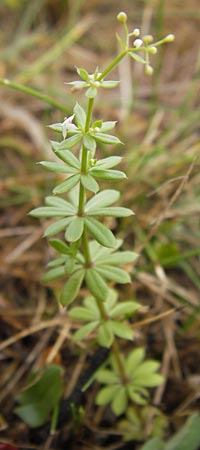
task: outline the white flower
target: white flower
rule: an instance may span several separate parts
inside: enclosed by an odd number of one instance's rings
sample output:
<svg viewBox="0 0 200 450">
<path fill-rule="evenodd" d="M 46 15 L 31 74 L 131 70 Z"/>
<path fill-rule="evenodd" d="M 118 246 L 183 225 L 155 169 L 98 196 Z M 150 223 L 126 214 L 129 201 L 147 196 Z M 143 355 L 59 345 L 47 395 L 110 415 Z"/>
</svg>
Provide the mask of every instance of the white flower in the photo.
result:
<svg viewBox="0 0 200 450">
<path fill-rule="evenodd" d="M 63 123 L 62 124 L 62 130 L 63 138 L 65 139 L 67 135 L 68 130 L 70 132 L 76 131 L 77 129 L 76 124 L 75 126 L 72 122 L 74 118 L 74 113 L 73 115 L 65 119 Z"/>
<path fill-rule="evenodd" d="M 140 34 L 140 29 L 139 28 L 135 28 L 131 34 L 133 36 L 138 37 Z"/>
<path fill-rule="evenodd" d="M 143 41 L 140 39 L 136 39 L 133 43 L 133 45 L 137 48 L 142 46 L 143 45 Z"/>
</svg>

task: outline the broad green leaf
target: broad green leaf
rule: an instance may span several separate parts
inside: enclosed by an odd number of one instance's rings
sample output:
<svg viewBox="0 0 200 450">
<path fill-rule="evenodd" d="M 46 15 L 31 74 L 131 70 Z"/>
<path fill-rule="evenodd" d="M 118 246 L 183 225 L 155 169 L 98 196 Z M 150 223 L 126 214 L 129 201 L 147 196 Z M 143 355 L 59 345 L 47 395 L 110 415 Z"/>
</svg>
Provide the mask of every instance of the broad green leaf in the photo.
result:
<svg viewBox="0 0 200 450">
<path fill-rule="evenodd" d="M 137 253 L 129 251 L 120 251 L 112 254 L 106 255 L 101 256 L 103 257 L 98 257 L 98 265 L 101 264 L 121 265 L 133 262 L 137 259 L 138 255 Z"/>
<path fill-rule="evenodd" d="M 59 239 L 56 239 L 49 241 L 50 244 L 54 249 L 63 254 L 68 255 L 71 253 L 70 247 L 64 242 Z"/>
<path fill-rule="evenodd" d="M 60 217 L 69 215 L 73 215 L 74 213 L 70 210 L 66 208 L 60 207 L 59 208 L 53 207 L 43 206 L 45 207 L 40 207 L 30 211 L 29 214 L 30 215 L 34 217 L 44 217 L 48 218 L 55 217 Z"/>
<path fill-rule="evenodd" d="M 117 375 L 113 372 L 111 370 L 102 368 L 98 372 L 97 378 L 98 376 L 98 382 L 104 384 L 111 384 L 111 385 L 115 383 L 119 382 L 119 379 Z"/>
<path fill-rule="evenodd" d="M 56 267 L 46 272 L 46 273 L 43 277 L 43 281 L 45 282 L 49 282 L 59 278 L 61 278 L 65 276 L 65 273 L 64 266 L 58 266 L 60 267 Z"/>
<path fill-rule="evenodd" d="M 84 321 L 93 321 L 98 319 L 92 311 L 87 308 L 83 307 L 74 307 L 76 308 L 72 308 L 68 313 L 69 317 L 70 317 L 77 320 Z"/>
<path fill-rule="evenodd" d="M 20 405 L 19 407 L 15 408 L 15 413 L 26 423 L 31 427 L 35 428 L 41 426 L 49 419 L 49 415 L 54 409 L 58 404 L 61 397 L 62 391 L 62 371 L 61 367 L 54 365 L 50 365 L 42 369 L 42 374 L 38 380 L 39 372 L 37 372 L 36 381 L 28 387 L 20 394 L 17 396 L 17 400 Z"/>
<path fill-rule="evenodd" d="M 77 296 L 84 278 L 84 273 L 85 273 L 83 269 L 79 269 L 70 276 L 68 280 L 65 284 L 62 290 L 61 294 L 60 301 L 63 306 L 67 306 L 70 305 Z"/>
<path fill-rule="evenodd" d="M 61 232 L 62 231 L 65 229 L 66 229 L 67 225 L 74 219 L 71 217 L 67 217 L 69 218 L 61 219 L 50 225 L 49 225 L 45 231 L 43 236 L 45 237 L 49 237 Z"/>
<path fill-rule="evenodd" d="M 141 364 L 145 357 L 145 350 L 142 348 L 138 348 L 134 350 L 128 355 L 128 356 L 126 360 L 126 371 L 128 376 L 131 376 L 137 367 Z"/>
<path fill-rule="evenodd" d="M 103 278 L 92 268 L 86 271 L 86 275 L 85 277 L 87 286 L 90 292 L 91 292 L 93 296 L 102 301 L 106 301 L 107 295 L 108 297 L 109 290 Z"/>
<path fill-rule="evenodd" d="M 111 328 L 114 334 L 119 337 L 125 339 L 129 340 L 133 340 L 133 333 L 131 329 L 127 324 L 119 322 L 111 321 Z"/>
<path fill-rule="evenodd" d="M 112 232 L 101 223 L 99 222 L 95 219 L 86 217 L 84 220 L 87 228 L 95 239 L 103 246 L 110 248 L 111 248 L 115 247 L 116 241 L 114 236 Z"/>
<path fill-rule="evenodd" d="M 114 318 L 122 315 L 123 316 L 131 314 L 137 310 L 141 308 L 141 306 L 139 303 L 132 301 L 126 301 L 119 303 L 112 309 L 110 313 L 110 317 Z"/>
<path fill-rule="evenodd" d="M 105 144 L 111 145 L 118 144 L 122 144 L 122 142 L 115 136 L 103 133 L 97 132 L 91 135 L 96 139 L 94 140 L 96 140 Z"/>
<path fill-rule="evenodd" d="M 76 158 L 76 157 L 71 151 L 67 150 L 60 150 L 56 152 L 56 156 L 59 158 L 69 166 L 70 166 L 76 169 L 80 169 L 80 162 L 78 158 Z"/>
<path fill-rule="evenodd" d="M 125 385 L 124 387 L 123 385 L 118 391 L 111 404 L 111 407 L 114 413 L 118 416 L 126 412 L 128 404 L 128 398 Z"/>
<path fill-rule="evenodd" d="M 86 325 L 82 326 L 79 330 L 74 333 L 73 338 L 72 338 L 75 343 L 79 341 L 84 339 L 86 337 L 98 326 L 98 322 L 91 322 Z"/>
<path fill-rule="evenodd" d="M 80 174 L 75 175 L 71 176 L 54 188 L 53 193 L 55 194 L 59 194 L 64 193 L 68 191 L 74 187 L 76 185 L 77 185 L 80 179 Z"/>
<path fill-rule="evenodd" d="M 137 377 L 138 379 L 142 376 L 146 374 L 150 374 L 149 375 L 155 372 L 159 369 L 160 365 L 161 364 L 157 361 L 153 360 L 146 360 L 137 367 L 135 368 L 134 373 L 134 377 Z"/>
<path fill-rule="evenodd" d="M 98 192 L 99 188 L 99 186 L 95 179 L 89 174 L 83 174 L 85 175 L 81 175 L 81 182 L 85 189 L 89 190 L 89 191 L 94 193 Z"/>
<path fill-rule="evenodd" d="M 98 215 L 104 217 L 108 216 L 111 217 L 127 217 L 134 214 L 132 210 L 128 208 L 120 207 L 104 207 L 106 208 L 101 208 L 95 209 L 95 208 L 91 210 L 86 214 L 91 215 Z"/>
<path fill-rule="evenodd" d="M 84 135 L 83 140 L 83 144 L 87 149 L 88 150 L 93 154 L 91 155 L 94 155 L 96 150 L 96 142 L 94 138 L 92 136 L 88 135 Z"/>
<path fill-rule="evenodd" d="M 82 236 L 84 228 L 84 221 L 83 219 L 79 217 L 75 217 L 75 218 L 69 225 L 66 230 L 65 235 L 66 240 L 70 242 L 74 242 L 78 240 Z"/>
<path fill-rule="evenodd" d="M 72 167 L 59 164 L 51 162 L 46 161 L 42 161 L 38 163 L 47 169 L 54 172 L 63 173 L 67 173 L 72 174 L 76 172 L 76 169 L 72 168 Z"/>
<path fill-rule="evenodd" d="M 83 131 L 84 130 L 86 121 L 86 114 L 84 110 L 80 105 L 78 101 L 74 107 L 75 121 L 78 127 L 79 125 Z"/>
<path fill-rule="evenodd" d="M 200 417 L 199 413 L 194 413 L 188 418 L 186 422 L 181 428 L 166 444 L 164 448 L 164 450 L 198 450 L 198 449 L 200 445 L 200 431 L 199 433 L 200 425 Z M 148 450 L 148 447 L 147 449 L 144 450 Z"/>
<path fill-rule="evenodd" d="M 109 169 L 116 166 L 117 165 L 122 161 L 122 157 L 116 156 L 113 156 L 105 158 L 99 160 L 94 167 L 94 168 L 101 169 Z"/>
<path fill-rule="evenodd" d="M 85 81 L 88 81 L 89 77 L 89 75 L 87 71 L 88 70 L 86 70 L 83 68 L 79 68 L 77 67 L 76 69 L 78 74 L 80 77 L 81 78 Z"/>
<path fill-rule="evenodd" d="M 119 388 L 119 387 L 115 385 L 113 386 L 107 386 L 102 388 L 97 395 L 96 400 L 96 404 L 100 406 L 106 405 L 107 404 L 111 402 L 114 397 L 118 394 Z M 97 376 L 97 381 L 98 379 L 98 374 Z"/>
<path fill-rule="evenodd" d="M 115 281 L 115 282 L 124 284 L 132 282 L 131 281 L 130 275 L 127 272 L 122 269 L 108 265 L 102 265 L 100 266 L 96 265 L 95 267 L 97 272 L 104 277 L 109 280 Z"/>
<path fill-rule="evenodd" d="M 103 190 L 91 198 L 87 203 L 85 207 L 85 212 L 88 212 L 94 210 L 92 209 L 102 208 L 110 205 L 117 201 L 119 199 L 120 195 L 119 191 L 110 189 L 105 189 L 107 190 Z"/>
<path fill-rule="evenodd" d="M 124 172 L 116 170 L 107 170 L 97 169 L 97 167 L 95 165 L 93 169 L 92 167 L 89 171 L 95 178 L 102 179 L 106 181 L 113 181 L 113 182 L 122 180 L 127 178 Z"/>
<path fill-rule="evenodd" d="M 111 326 L 109 321 L 108 321 L 104 323 L 103 323 L 99 326 L 97 338 L 98 343 L 103 347 L 109 348 L 112 345 L 114 338 Z"/>
<path fill-rule="evenodd" d="M 161 439 L 157 437 L 155 437 L 151 439 L 144 445 L 142 446 L 140 450 L 167 450 L 163 441 L 159 440 Z M 178 450 L 182 450 L 184 449 L 180 449 Z M 186 449 L 189 450 L 189 448 Z"/>
<path fill-rule="evenodd" d="M 164 379 L 164 378 L 162 375 L 158 374 L 148 374 L 148 372 L 143 374 L 137 375 L 135 376 L 134 383 L 137 385 L 147 387 L 154 387 L 158 386 L 163 383 Z"/>
</svg>

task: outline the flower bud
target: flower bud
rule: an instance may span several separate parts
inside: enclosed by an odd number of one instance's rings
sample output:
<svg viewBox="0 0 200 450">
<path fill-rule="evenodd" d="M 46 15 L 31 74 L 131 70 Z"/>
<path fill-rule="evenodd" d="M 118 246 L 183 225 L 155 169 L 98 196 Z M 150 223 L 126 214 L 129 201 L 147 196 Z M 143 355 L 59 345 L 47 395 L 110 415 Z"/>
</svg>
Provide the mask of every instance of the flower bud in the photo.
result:
<svg viewBox="0 0 200 450">
<path fill-rule="evenodd" d="M 143 38 L 144 43 L 148 45 L 149 44 L 153 42 L 153 36 L 151 35 L 145 35 Z"/>
<path fill-rule="evenodd" d="M 157 52 L 157 48 L 155 46 L 152 46 L 148 47 L 148 52 L 151 54 L 156 54 Z"/>
<path fill-rule="evenodd" d="M 146 75 L 152 76 L 150 75 L 152 75 L 154 70 L 153 71 L 152 65 L 151 67 L 148 63 L 145 67 L 145 71 Z"/>
<path fill-rule="evenodd" d="M 120 12 L 117 16 L 117 20 L 122 23 L 123 23 L 123 24 L 127 22 L 127 14 L 124 12 Z"/>
<path fill-rule="evenodd" d="M 140 29 L 136 28 L 135 28 L 131 34 L 133 36 L 138 37 L 140 34 Z"/>
<path fill-rule="evenodd" d="M 133 45 L 137 48 L 142 46 L 143 45 L 143 41 L 140 39 L 136 39 L 133 43 Z"/>
<path fill-rule="evenodd" d="M 170 34 L 166 36 L 164 40 L 166 41 L 164 42 L 171 42 L 175 40 L 175 35 L 174 34 Z"/>
</svg>

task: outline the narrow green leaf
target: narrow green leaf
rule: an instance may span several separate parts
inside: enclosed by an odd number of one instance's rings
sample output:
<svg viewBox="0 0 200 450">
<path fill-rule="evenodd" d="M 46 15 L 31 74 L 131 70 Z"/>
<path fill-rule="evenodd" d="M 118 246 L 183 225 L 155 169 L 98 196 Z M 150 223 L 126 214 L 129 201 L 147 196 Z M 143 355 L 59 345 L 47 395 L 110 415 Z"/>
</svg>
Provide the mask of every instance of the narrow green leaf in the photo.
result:
<svg viewBox="0 0 200 450">
<path fill-rule="evenodd" d="M 52 207 L 44 206 L 45 207 L 40 207 L 30 211 L 29 214 L 30 215 L 34 217 L 44 217 L 48 218 L 55 217 L 70 215 L 74 214 L 73 213 L 72 211 L 67 209 L 61 208 Z"/>
<path fill-rule="evenodd" d="M 139 303 L 132 301 L 125 301 L 118 304 L 112 309 L 110 313 L 110 317 L 114 318 L 117 317 L 128 315 L 133 313 L 137 310 L 141 308 L 141 306 Z"/>
<path fill-rule="evenodd" d="M 71 176 L 54 188 L 53 193 L 55 194 L 59 194 L 64 193 L 68 191 L 78 184 L 80 179 L 80 174 L 75 175 Z"/>
<path fill-rule="evenodd" d="M 69 255 L 71 251 L 69 246 L 64 242 L 59 239 L 55 239 L 50 241 L 49 240 L 50 245 L 56 250 L 60 253 L 62 254 Z"/>
<path fill-rule="evenodd" d="M 38 163 L 48 170 L 55 172 L 62 173 L 67 173 L 72 174 L 77 171 L 74 168 L 51 162 L 46 161 L 42 161 Z"/>
<path fill-rule="evenodd" d="M 126 45 L 118 33 L 116 33 L 116 36 L 117 40 L 119 43 L 122 49 L 125 50 L 126 49 Z"/>
<path fill-rule="evenodd" d="M 100 406 L 106 405 L 107 404 L 111 402 L 113 398 L 115 398 L 118 393 L 119 389 L 119 387 L 115 385 L 113 386 L 107 386 L 102 388 L 97 395 L 96 400 L 96 404 Z M 97 378 L 98 380 L 98 375 Z"/>
<path fill-rule="evenodd" d="M 121 283 L 123 284 L 130 283 L 131 281 L 130 275 L 122 269 L 108 265 L 105 264 L 105 265 L 98 266 L 97 264 L 95 267 L 97 272 L 104 277 L 109 280 L 114 281 L 117 283 Z"/>
<path fill-rule="evenodd" d="M 95 239 L 97 240 L 97 242 L 106 247 L 111 248 L 115 247 L 116 243 L 116 240 L 112 232 L 101 223 L 99 222 L 95 219 L 86 217 L 84 220 L 87 228 Z"/>
<path fill-rule="evenodd" d="M 126 360 L 126 367 L 127 375 L 130 376 L 134 373 L 135 369 L 141 364 L 144 359 L 145 355 L 145 351 L 144 348 L 138 348 L 134 350 L 128 355 L 128 356 Z"/>
<path fill-rule="evenodd" d="M 57 153 L 57 151 L 63 151 L 69 149 L 70 149 L 74 146 L 79 142 L 80 142 L 82 138 L 82 134 L 81 133 L 77 133 L 72 136 L 64 140 L 60 143 L 59 143 L 55 141 L 51 141 L 51 144 L 53 151 Z"/>
<path fill-rule="evenodd" d="M 45 282 L 49 282 L 59 278 L 61 278 L 65 276 L 65 273 L 64 266 L 58 266 L 60 267 L 56 267 L 46 272 L 46 273 L 43 277 L 43 281 Z"/>
<path fill-rule="evenodd" d="M 136 61 L 143 64 L 146 64 L 146 60 L 141 56 L 137 53 L 133 52 L 130 51 L 129 54 L 131 58 L 132 58 Z"/>
<path fill-rule="evenodd" d="M 60 151 L 56 151 L 56 156 L 66 163 L 67 165 L 72 167 L 76 169 L 80 169 L 80 162 L 78 158 L 76 158 L 76 157 L 71 151 L 67 150 L 58 150 Z"/>
<path fill-rule="evenodd" d="M 164 379 L 164 377 L 160 374 L 148 374 L 148 371 L 147 373 L 138 375 L 135 376 L 134 382 L 136 385 L 139 384 L 139 386 L 149 387 L 154 387 L 158 386 L 163 383 Z"/>
<path fill-rule="evenodd" d="M 79 269 L 70 276 L 68 280 L 65 284 L 62 290 L 61 294 L 60 301 L 63 306 L 67 306 L 70 305 L 77 296 L 84 278 L 84 271 L 83 269 Z"/>
<path fill-rule="evenodd" d="M 111 407 L 115 415 L 119 416 L 120 415 L 126 412 L 128 404 L 128 398 L 126 390 L 126 387 L 122 386 L 118 391 L 111 404 Z"/>
<path fill-rule="evenodd" d="M 64 264 L 65 262 L 66 256 L 62 256 L 60 257 L 55 259 L 49 262 L 47 266 L 49 267 L 47 268 L 52 268 L 60 266 Z"/>
<path fill-rule="evenodd" d="M 104 190 L 103 190 L 91 198 L 87 203 L 85 207 L 85 212 L 88 212 L 94 210 L 92 209 L 102 208 L 110 205 L 117 201 L 119 199 L 120 195 L 119 191 L 116 190 L 106 189 Z"/>
<path fill-rule="evenodd" d="M 93 269 L 88 269 L 86 272 L 86 283 L 89 290 L 92 294 L 93 296 L 102 301 L 106 301 L 107 295 L 108 297 L 109 290 L 103 278 Z"/>
<path fill-rule="evenodd" d="M 99 383 L 106 384 L 111 384 L 111 385 L 115 383 L 119 382 L 119 379 L 117 375 L 112 371 L 111 370 L 102 368 L 98 372 L 97 379 Z"/>
<path fill-rule="evenodd" d="M 164 450 L 196 450 L 199 448 L 200 444 L 200 435 L 199 431 L 200 427 L 200 417 L 199 413 L 194 413 L 188 418 L 186 422 L 176 434 L 167 442 L 165 448 L 164 446 Z"/>
<path fill-rule="evenodd" d="M 69 275 L 73 272 L 74 272 L 75 268 L 75 259 L 73 257 L 69 256 L 66 260 L 64 267 L 65 271 L 66 274 Z"/>
<path fill-rule="evenodd" d="M 84 339 L 86 337 L 97 327 L 98 323 L 99 322 L 91 322 L 86 325 L 82 326 L 79 330 L 75 332 L 73 336 L 73 340 L 75 343 L 79 341 Z"/>
<path fill-rule="evenodd" d="M 68 316 L 76 320 L 83 321 L 93 321 L 98 319 L 92 311 L 87 308 L 83 307 L 74 307 L 76 308 L 72 308 L 68 313 Z"/>
<path fill-rule="evenodd" d="M 53 124 L 47 125 L 48 128 L 56 132 L 61 133 L 62 133 L 62 129 L 63 125 L 62 123 L 57 123 Z"/>
<path fill-rule="evenodd" d="M 114 334 L 119 337 L 125 339 L 129 340 L 133 340 L 133 333 L 131 329 L 127 324 L 119 322 L 111 321 L 110 320 L 111 326 L 111 330 L 112 328 L 113 334 Z"/>
<path fill-rule="evenodd" d="M 103 133 L 97 132 L 94 134 L 91 135 L 96 139 L 94 140 L 96 140 L 105 144 L 111 145 L 118 144 L 122 144 L 122 143 L 119 138 L 118 138 L 115 136 Z"/>
<path fill-rule="evenodd" d="M 101 128 L 101 132 L 106 132 L 112 130 L 116 125 L 117 121 L 106 121 L 104 122 L 103 122 L 100 128 Z"/>
<path fill-rule="evenodd" d="M 96 149 L 96 143 L 95 139 L 91 136 L 89 135 L 85 135 L 83 138 L 83 144 L 92 154 L 94 156 Z"/>
<path fill-rule="evenodd" d="M 86 114 L 84 110 L 80 105 L 78 101 L 74 107 L 75 121 L 78 127 L 79 125 L 83 131 L 84 130 L 86 121 Z"/>
<path fill-rule="evenodd" d="M 70 217 L 63 219 L 59 220 L 52 224 L 48 226 L 44 233 L 43 237 L 49 237 L 61 232 L 62 231 L 67 227 L 67 225 L 74 219 L 71 217 Z"/>
<path fill-rule="evenodd" d="M 128 208 L 120 207 L 104 207 L 106 208 L 101 208 L 95 209 L 95 208 L 91 210 L 86 214 L 91 215 L 96 215 L 104 217 L 108 216 L 111 217 L 127 217 L 134 214 L 132 210 Z"/>
<path fill-rule="evenodd" d="M 110 157 L 104 158 L 97 161 L 96 166 L 95 164 L 94 168 L 99 169 L 109 169 L 116 166 L 117 165 L 122 161 L 122 157 L 116 156 L 112 156 Z"/>
<path fill-rule="evenodd" d="M 114 337 L 111 326 L 109 321 L 107 321 L 107 322 L 100 325 L 98 331 L 97 340 L 99 344 L 103 347 L 109 348 L 112 344 L 114 339 Z"/>
<path fill-rule="evenodd" d="M 129 251 L 120 251 L 112 254 L 101 256 L 103 257 L 98 257 L 98 265 L 102 263 L 103 264 L 121 265 L 133 262 L 137 259 L 138 255 L 137 253 Z"/>
<path fill-rule="evenodd" d="M 95 179 L 89 174 L 84 174 L 86 175 L 81 175 L 81 182 L 85 189 L 89 190 L 89 191 L 94 193 L 98 192 L 99 188 L 99 186 Z"/>
<path fill-rule="evenodd" d="M 83 219 L 79 217 L 75 217 L 75 219 L 71 222 L 67 228 L 65 235 L 66 240 L 70 242 L 74 242 L 78 240 L 82 236 L 84 228 L 84 221 Z"/>
<path fill-rule="evenodd" d="M 106 89 L 110 89 L 114 88 L 120 84 L 120 81 L 108 80 L 110 81 L 103 81 L 101 86 Z"/>
<path fill-rule="evenodd" d="M 88 81 L 89 77 L 89 75 L 87 71 L 88 70 L 86 70 L 83 68 L 79 68 L 77 67 L 76 69 L 78 74 L 80 77 L 81 78 L 85 81 Z"/>
<path fill-rule="evenodd" d="M 45 204 L 48 206 L 52 206 L 58 208 L 62 208 L 63 210 L 70 211 L 75 214 L 76 210 L 73 205 L 69 202 L 60 197 L 56 196 L 48 196 L 46 197 L 45 198 Z"/>
<path fill-rule="evenodd" d="M 124 179 L 127 178 L 124 172 L 116 170 L 105 170 L 97 169 L 97 168 L 95 165 L 93 169 L 92 167 L 89 171 L 92 175 L 93 176 L 96 178 L 102 179 L 108 181 L 119 181 Z"/>
</svg>

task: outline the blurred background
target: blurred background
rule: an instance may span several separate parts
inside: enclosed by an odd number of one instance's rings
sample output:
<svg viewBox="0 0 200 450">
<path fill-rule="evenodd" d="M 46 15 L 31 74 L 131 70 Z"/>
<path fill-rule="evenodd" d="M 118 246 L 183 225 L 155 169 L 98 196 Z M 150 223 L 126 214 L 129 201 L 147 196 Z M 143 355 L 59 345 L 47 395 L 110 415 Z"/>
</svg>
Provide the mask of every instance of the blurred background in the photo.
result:
<svg viewBox="0 0 200 450">
<path fill-rule="evenodd" d="M 2 352 L 1 386 L 0 399 L 3 405 L 1 421 L 3 435 L 10 436 L 11 441 L 19 437 L 19 424 L 12 412 L 16 394 L 22 386 L 29 370 L 49 360 L 70 367 L 65 377 L 71 378 L 78 362 L 73 349 L 65 338 L 55 298 L 61 286 L 59 282 L 47 287 L 40 281 L 46 265 L 53 254 L 46 241 L 42 239 L 45 221 L 32 219 L 27 214 L 32 208 L 42 204 L 44 197 L 60 179 L 52 173 L 45 172 L 36 162 L 42 159 L 52 159 L 49 139 L 55 138 L 46 125 L 63 121 L 64 117 L 71 114 L 76 100 L 85 105 L 85 97 L 80 93 L 73 93 L 65 82 L 77 79 L 76 66 L 85 68 L 92 73 L 97 66 L 103 69 L 117 52 L 116 32 L 123 32 L 115 17 L 121 9 L 127 13 L 129 29 L 141 28 L 141 34 L 153 34 L 155 41 L 170 33 L 175 33 L 175 41 L 162 47 L 153 59 L 154 73 L 152 77 L 145 76 L 142 65 L 125 59 L 110 79 L 121 79 L 120 87 L 103 93 L 96 101 L 95 117 L 107 120 L 117 120 L 117 133 L 125 145 L 116 149 L 110 148 L 110 154 L 125 155 L 123 165 L 129 179 L 118 186 L 122 194 L 122 204 L 136 211 L 136 218 L 106 222 L 124 241 L 124 248 L 138 251 L 141 255 L 133 272 L 133 283 L 121 292 L 121 299 L 135 298 L 147 307 L 138 319 L 146 321 L 146 326 L 137 329 L 138 344 L 145 344 L 149 355 L 161 360 L 166 383 L 154 393 L 154 403 L 160 406 L 170 421 L 170 414 L 174 414 L 173 429 L 178 428 L 181 422 L 179 408 L 187 418 L 189 410 L 198 407 L 199 377 L 200 372 L 199 351 L 200 230 L 199 225 L 200 200 L 199 149 L 200 92 L 199 87 L 200 65 L 200 6 L 197 0 L 0 0 L 0 87 L 1 217 L 0 221 L 1 257 L 1 295 L 0 299 Z M 91 411 L 91 394 L 85 400 L 89 416 Z M 91 424 L 101 425 L 101 415 L 91 420 Z M 107 155 L 107 149 L 102 146 L 98 155 Z M 161 315 L 160 320 L 150 321 L 156 315 Z M 170 308 L 174 314 L 164 315 Z M 56 342 L 57 350 L 51 355 Z M 58 324 L 52 321 L 58 316 Z M 86 361 L 82 358 L 82 369 Z"/>
</svg>

